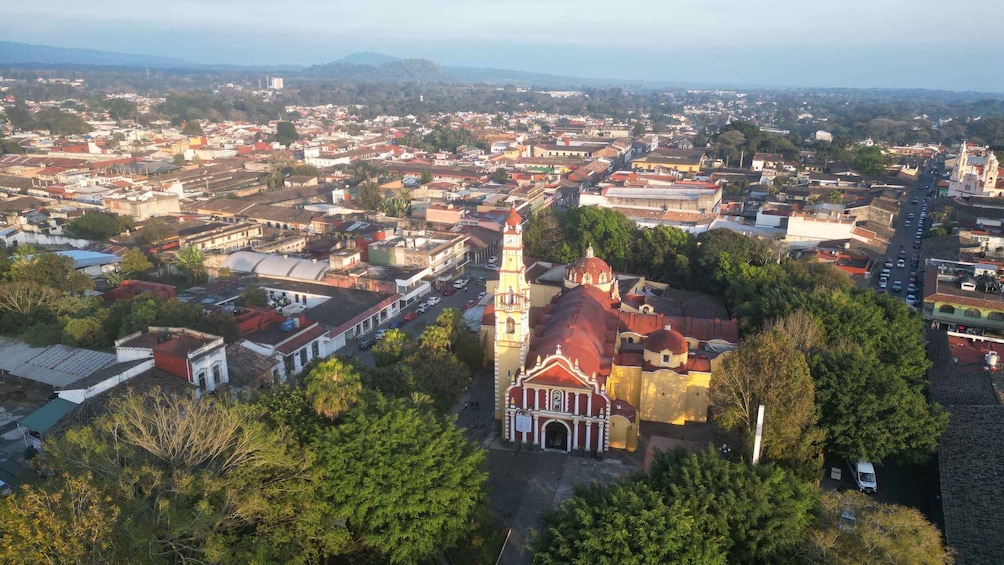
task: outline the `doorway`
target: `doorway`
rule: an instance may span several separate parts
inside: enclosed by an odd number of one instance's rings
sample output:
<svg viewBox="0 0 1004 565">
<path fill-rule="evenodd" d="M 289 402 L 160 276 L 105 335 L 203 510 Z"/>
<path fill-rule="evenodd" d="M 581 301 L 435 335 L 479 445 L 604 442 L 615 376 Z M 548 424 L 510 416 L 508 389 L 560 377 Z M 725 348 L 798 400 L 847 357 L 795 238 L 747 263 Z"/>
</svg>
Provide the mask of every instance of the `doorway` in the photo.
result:
<svg viewBox="0 0 1004 565">
<path fill-rule="evenodd" d="M 545 427 L 545 440 L 544 445 L 545 449 L 567 452 L 569 448 L 568 428 L 562 423 L 558 421 L 551 421 Z"/>
</svg>

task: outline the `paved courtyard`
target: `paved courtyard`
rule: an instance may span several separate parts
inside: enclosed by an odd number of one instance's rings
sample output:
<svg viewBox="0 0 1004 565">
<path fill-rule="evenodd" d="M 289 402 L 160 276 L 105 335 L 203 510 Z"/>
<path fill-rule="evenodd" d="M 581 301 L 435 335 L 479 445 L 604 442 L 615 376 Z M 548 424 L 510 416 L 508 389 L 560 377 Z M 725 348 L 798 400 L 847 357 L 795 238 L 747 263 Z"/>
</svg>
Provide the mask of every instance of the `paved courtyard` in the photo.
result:
<svg viewBox="0 0 1004 565">
<path fill-rule="evenodd" d="M 493 420 L 492 405 L 494 389 L 491 370 L 481 372 L 453 409 L 458 424 L 468 430 L 468 437 L 487 449 L 488 491 L 490 505 L 512 531 L 499 564 L 520 565 L 533 563 L 527 547 L 533 531 L 539 530 L 539 520 L 543 514 L 573 496 L 575 486 L 596 482 L 607 484 L 634 473 L 639 473 L 656 452 L 680 446 L 690 449 L 703 449 L 711 440 L 711 428 L 707 425 L 676 426 L 646 423 L 642 429 L 642 437 L 635 453 L 616 451 L 605 454 L 602 459 L 538 450 L 528 451 L 505 445 L 499 438 L 499 424 Z"/>
</svg>

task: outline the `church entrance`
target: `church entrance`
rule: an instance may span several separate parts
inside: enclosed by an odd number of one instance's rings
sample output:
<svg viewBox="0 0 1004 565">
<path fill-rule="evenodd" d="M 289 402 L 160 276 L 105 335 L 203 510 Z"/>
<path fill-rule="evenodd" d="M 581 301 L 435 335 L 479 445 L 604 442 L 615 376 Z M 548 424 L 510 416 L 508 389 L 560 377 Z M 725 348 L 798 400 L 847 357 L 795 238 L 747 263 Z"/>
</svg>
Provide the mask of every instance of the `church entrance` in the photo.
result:
<svg viewBox="0 0 1004 565">
<path fill-rule="evenodd" d="M 567 427 L 563 424 L 556 421 L 552 421 L 545 426 L 545 437 L 544 448 L 551 450 L 558 450 L 567 452 L 569 444 L 568 431 Z"/>
</svg>

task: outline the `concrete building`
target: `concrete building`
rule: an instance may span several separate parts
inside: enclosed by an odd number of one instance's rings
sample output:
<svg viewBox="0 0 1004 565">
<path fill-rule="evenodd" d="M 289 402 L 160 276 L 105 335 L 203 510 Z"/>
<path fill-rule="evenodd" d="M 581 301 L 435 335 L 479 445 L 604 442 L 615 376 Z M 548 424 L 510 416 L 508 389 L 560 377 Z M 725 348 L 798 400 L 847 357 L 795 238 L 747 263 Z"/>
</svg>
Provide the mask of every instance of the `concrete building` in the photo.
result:
<svg viewBox="0 0 1004 565">
<path fill-rule="evenodd" d="M 186 328 L 151 327 L 145 332 L 137 332 L 115 341 L 116 358 L 120 363 L 145 359 L 153 359 L 155 367 L 184 380 L 195 387 L 197 395 L 212 392 L 225 385 L 230 380 L 223 338 Z"/>
<path fill-rule="evenodd" d="M 144 221 L 152 217 L 179 214 L 180 210 L 179 198 L 176 194 L 166 193 L 147 192 L 139 193 L 129 192 L 125 193 L 118 193 L 106 194 L 102 200 L 102 205 L 105 210 L 112 213 L 129 216 L 138 221 Z"/>
<path fill-rule="evenodd" d="M 179 230 L 179 245 L 183 247 L 193 246 L 205 251 L 213 251 L 232 252 L 254 246 L 263 238 L 263 227 L 259 224 L 248 222 L 233 224 L 218 222 L 212 222 L 186 226 L 182 226 Z"/>
<path fill-rule="evenodd" d="M 448 234 L 441 236 L 427 231 L 419 234 L 398 236 L 381 241 L 374 241 L 368 245 L 369 262 L 377 265 L 398 266 L 429 270 L 429 276 L 438 277 L 450 273 L 460 273 L 467 263 L 468 236 Z"/>
</svg>

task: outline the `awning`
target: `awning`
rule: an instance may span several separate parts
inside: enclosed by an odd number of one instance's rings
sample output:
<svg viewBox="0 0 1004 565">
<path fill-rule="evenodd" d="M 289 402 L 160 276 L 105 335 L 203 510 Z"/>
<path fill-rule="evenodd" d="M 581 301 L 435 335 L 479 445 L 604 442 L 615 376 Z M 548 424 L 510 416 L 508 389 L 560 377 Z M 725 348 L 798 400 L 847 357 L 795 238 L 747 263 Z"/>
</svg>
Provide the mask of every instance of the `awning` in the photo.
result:
<svg viewBox="0 0 1004 565">
<path fill-rule="evenodd" d="M 44 434 L 58 422 L 62 418 L 76 407 L 77 404 L 62 398 L 56 398 L 20 420 L 18 424 L 22 427 L 40 434 Z"/>
</svg>

